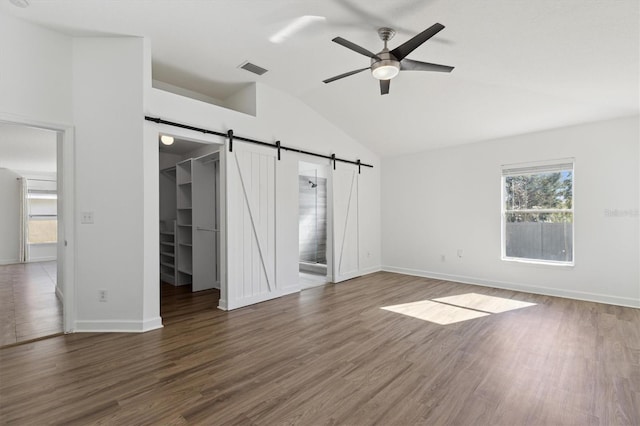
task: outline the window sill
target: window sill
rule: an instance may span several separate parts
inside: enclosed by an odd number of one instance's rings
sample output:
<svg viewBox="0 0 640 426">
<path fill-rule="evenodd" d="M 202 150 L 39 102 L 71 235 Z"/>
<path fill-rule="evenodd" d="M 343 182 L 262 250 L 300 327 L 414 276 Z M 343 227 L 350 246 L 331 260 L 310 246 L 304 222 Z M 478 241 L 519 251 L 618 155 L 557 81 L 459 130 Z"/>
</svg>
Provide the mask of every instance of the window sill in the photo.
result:
<svg viewBox="0 0 640 426">
<path fill-rule="evenodd" d="M 516 263 L 521 264 L 526 264 L 534 266 L 538 266 L 556 268 L 564 268 L 571 269 L 575 267 L 575 262 L 548 261 L 528 259 L 507 257 L 502 257 L 501 260 L 508 262 Z"/>
</svg>

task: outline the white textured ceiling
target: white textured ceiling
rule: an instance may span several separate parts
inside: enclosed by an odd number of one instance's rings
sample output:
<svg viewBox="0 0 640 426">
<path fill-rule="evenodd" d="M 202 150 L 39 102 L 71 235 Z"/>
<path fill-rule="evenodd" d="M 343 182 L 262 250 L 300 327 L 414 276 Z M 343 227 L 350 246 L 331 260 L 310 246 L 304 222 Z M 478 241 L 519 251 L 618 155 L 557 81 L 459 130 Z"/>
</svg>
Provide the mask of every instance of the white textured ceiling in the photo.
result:
<svg viewBox="0 0 640 426">
<path fill-rule="evenodd" d="M 151 39 L 155 78 L 222 99 L 245 82 L 258 81 L 295 95 L 343 130 L 381 155 L 396 155 L 639 113 L 640 45 L 640 2 L 636 0 L 385 0 L 119 0 L 30 0 L 31 7 L 20 10 L 5 0 L 0 0 L 0 10 L 72 34 L 115 34 L 147 36 Z M 381 97 L 377 83 L 367 71 L 326 85 L 321 80 L 369 65 L 369 59 L 330 41 L 338 35 L 377 53 L 382 47 L 375 30 L 382 25 L 399 29 L 390 45 L 391 49 L 438 21 L 447 27 L 408 56 L 413 59 L 455 66 L 453 73 L 403 72 L 391 82 L 391 94 Z M 279 45 L 270 42 L 268 38 L 295 18 L 304 15 L 324 16 L 327 20 L 313 23 Z M 259 77 L 237 68 L 245 59 L 270 70 Z"/>
<path fill-rule="evenodd" d="M 23 126 L 0 123 L 0 168 L 6 168 L 21 173 L 44 173 L 48 174 L 56 172 L 56 154 L 57 136 L 55 132 L 47 130 Z"/>
</svg>

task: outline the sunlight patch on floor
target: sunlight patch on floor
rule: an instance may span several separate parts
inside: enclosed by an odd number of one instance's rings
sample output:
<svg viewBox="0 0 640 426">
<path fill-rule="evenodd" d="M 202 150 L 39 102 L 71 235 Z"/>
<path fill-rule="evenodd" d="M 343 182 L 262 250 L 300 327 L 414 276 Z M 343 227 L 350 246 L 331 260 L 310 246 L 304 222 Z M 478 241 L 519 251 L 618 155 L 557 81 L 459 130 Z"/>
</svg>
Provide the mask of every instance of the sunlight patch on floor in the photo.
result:
<svg viewBox="0 0 640 426">
<path fill-rule="evenodd" d="M 442 325 L 446 325 L 478 318 L 535 305 L 535 303 L 531 303 L 491 296 L 473 293 L 444 297 L 431 300 L 425 300 L 390 306 L 382 307 L 381 309 Z"/>
<path fill-rule="evenodd" d="M 468 309 L 449 305 L 428 300 L 413 302 L 392 306 L 382 307 L 382 309 L 393 312 L 398 313 L 442 325 L 445 325 L 491 315 L 488 313 L 480 312 Z"/>
<path fill-rule="evenodd" d="M 536 305 L 536 304 L 517 300 L 479 294 L 473 293 L 464 294 L 439 298 L 433 299 L 435 301 L 486 312 L 493 313 L 499 313 Z"/>
</svg>

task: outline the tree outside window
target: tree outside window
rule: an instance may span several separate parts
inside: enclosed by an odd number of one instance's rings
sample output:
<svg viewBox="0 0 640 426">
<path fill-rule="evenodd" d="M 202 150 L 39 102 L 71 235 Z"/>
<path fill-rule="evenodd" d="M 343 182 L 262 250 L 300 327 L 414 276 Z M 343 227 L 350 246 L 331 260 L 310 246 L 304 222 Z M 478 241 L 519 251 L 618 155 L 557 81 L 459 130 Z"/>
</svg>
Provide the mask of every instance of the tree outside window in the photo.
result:
<svg viewBox="0 0 640 426">
<path fill-rule="evenodd" d="M 562 163 L 552 165 L 503 168 L 503 258 L 509 260 L 526 260 L 550 263 L 573 264 L 573 163 Z"/>
</svg>

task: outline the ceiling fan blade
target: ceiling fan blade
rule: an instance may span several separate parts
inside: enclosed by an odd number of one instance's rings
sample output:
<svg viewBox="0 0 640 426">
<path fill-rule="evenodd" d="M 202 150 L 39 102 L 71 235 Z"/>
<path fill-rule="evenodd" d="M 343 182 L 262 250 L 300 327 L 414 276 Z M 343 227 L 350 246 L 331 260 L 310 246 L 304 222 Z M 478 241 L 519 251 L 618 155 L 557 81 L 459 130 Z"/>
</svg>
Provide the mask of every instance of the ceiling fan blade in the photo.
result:
<svg viewBox="0 0 640 426">
<path fill-rule="evenodd" d="M 437 23 L 420 33 L 401 45 L 390 51 L 398 60 L 402 60 L 410 53 L 440 31 L 445 28 L 442 24 Z"/>
<path fill-rule="evenodd" d="M 371 67 L 367 67 L 365 68 L 359 69 L 344 73 L 322 81 L 325 83 L 329 83 L 334 81 L 340 79 L 356 74 L 365 70 L 371 69 L 369 68 Z"/>
<path fill-rule="evenodd" d="M 407 59 L 403 59 L 400 64 L 402 71 L 423 71 L 446 72 L 451 72 L 455 67 L 449 66 L 436 64 L 418 61 Z"/>
<path fill-rule="evenodd" d="M 381 60 L 377 55 L 370 51 L 360 46 L 341 37 L 335 37 L 332 41 L 354 51 L 370 58 Z"/>
<path fill-rule="evenodd" d="M 380 80 L 380 87 L 381 95 L 385 95 L 389 93 L 390 83 L 391 80 Z"/>
</svg>

